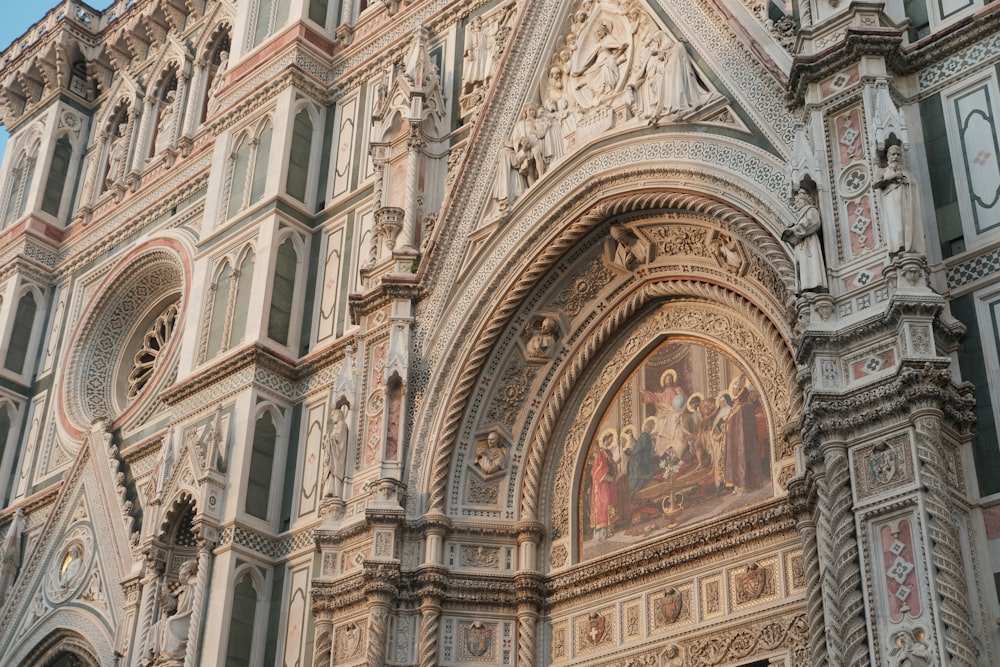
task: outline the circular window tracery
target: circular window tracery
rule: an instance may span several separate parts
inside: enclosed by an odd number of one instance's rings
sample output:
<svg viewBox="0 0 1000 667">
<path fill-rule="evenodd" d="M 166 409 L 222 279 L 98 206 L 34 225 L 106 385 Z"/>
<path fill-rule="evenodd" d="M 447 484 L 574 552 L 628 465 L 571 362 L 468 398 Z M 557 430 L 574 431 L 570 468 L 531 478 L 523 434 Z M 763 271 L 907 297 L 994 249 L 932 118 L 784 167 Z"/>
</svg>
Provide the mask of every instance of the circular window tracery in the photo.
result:
<svg viewBox="0 0 1000 667">
<path fill-rule="evenodd" d="M 179 314 L 179 302 L 173 302 L 155 320 L 144 335 L 141 347 L 134 356 L 133 366 L 129 374 L 128 383 L 127 399 L 131 401 L 135 399 L 145 387 L 152 376 L 161 353 L 165 348 L 171 337 Z"/>
<path fill-rule="evenodd" d="M 190 271 L 185 255 L 169 241 L 157 241 L 153 246 L 137 251 L 119 264 L 119 268 L 96 289 L 97 295 L 79 324 L 70 344 L 69 359 L 62 369 L 63 387 L 60 404 L 67 425 L 86 433 L 96 418 L 114 422 L 122 418 L 140 417 L 152 403 L 150 388 L 170 378 L 169 369 L 177 363 L 179 336 L 173 333 L 182 326 L 186 298 L 185 277 Z"/>
</svg>

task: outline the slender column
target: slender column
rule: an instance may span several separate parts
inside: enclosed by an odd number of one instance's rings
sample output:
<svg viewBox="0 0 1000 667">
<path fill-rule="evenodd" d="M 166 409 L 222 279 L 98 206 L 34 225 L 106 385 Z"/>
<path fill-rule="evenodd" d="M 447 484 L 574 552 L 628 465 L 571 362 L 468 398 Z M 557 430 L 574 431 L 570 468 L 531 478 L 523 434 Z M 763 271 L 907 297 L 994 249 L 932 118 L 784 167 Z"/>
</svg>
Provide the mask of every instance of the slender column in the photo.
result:
<svg viewBox="0 0 1000 667">
<path fill-rule="evenodd" d="M 420 133 L 419 125 L 411 123 L 410 135 L 408 142 L 408 156 L 406 188 L 406 203 L 399 246 L 402 251 L 415 252 L 416 209 L 418 173 L 422 147 L 424 143 Z"/>
<path fill-rule="evenodd" d="M 802 539 L 803 551 L 803 569 L 806 587 L 808 633 L 811 656 L 811 664 L 815 667 L 827 667 L 827 649 L 824 623 L 823 594 L 817 536 L 816 519 L 816 486 L 806 477 L 799 477 L 790 481 L 788 487 L 790 501 L 797 516 L 797 528 Z"/>
<path fill-rule="evenodd" d="M 824 577 L 824 592 L 827 614 L 829 659 L 831 664 L 847 667 L 860 667 L 871 663 L 867 642 L 867 627 L 864 616 L 865 606 L 861 585 L 862 577 L 858 560 L 859 551 L 854 517 L 850 465 L 846 446 L 843 442 L 832 441 L 823 444 L 822 450 L 825 479 L 826 501 L 824 505 L 829 521 L 830 547 L 826 554 L 830 562 Z"/>
<path fill-rule="evenodd" d="M 186 649 L 184 667 L 195 667 L 199 664 L 198 659 L 201 636 L 203 608 L 208 589 L 208 584 L 212 559 L 212 553 L 213 543 L 206 539 L 199 539 L 198 568 L 196 583 L 196 588 L 192 602 L 190 622 L 190 629 Z"/>
<path fill-rule="evenodd" d="M 189 105 L 189 101 L 186 96 L 191 75 L 188 73 L 182 73 L 178 78 L 177 82 L 176 97 L 176 112 L 172 122 L 172 127 L 168 128 L 170 132 L 170 147 L 176 147 L 184 124 L 187 122 L 187 113 Z M 182 110 L 184 110 L 184 117 L 179 117 Z"/>
<path fill-rule="evenodd" d="M 162 564 L 154 560 L 147 560 L 145 576 L 142 582 L 142 594 L 139 615 L 139 632 L 132 650 L 132 658 L 130 664 L 134 667 L 138 667 L 146 656 L 150 642 L 150 632 L 153 625 L 156 597 L 160 587 L 162 572 Z"/>
<path fill-rule="evenodd" d="M 182 136 L 190 137 L 194 135 L 200 118 L 200 101 L 209 94 L 204 84 L 209 65 L 207 62 L 197 64 L 193 70 L 185 112 Z"/>
</svg>

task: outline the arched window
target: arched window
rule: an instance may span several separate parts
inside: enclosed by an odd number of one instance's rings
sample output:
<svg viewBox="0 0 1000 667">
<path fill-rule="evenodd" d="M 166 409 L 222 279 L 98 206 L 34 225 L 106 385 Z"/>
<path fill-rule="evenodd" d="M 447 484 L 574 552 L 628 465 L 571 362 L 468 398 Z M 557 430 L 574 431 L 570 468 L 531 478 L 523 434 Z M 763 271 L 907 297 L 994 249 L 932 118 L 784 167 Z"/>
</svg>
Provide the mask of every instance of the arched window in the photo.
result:
<svg viewBox="0 0 1000 667">
<path fill-rule="evenodd" d="M 255 588 L 251 574 L 247 571 L 234 588 L 232 610 L 225 663 L 226 667 L 245 667 L 251 664 L 252 651 L 254 642 L 254 628 L 258 593 Z"/>
<path fill-rule="evenodd" d="M 30 186 L 34 171 L 35 155 L 25 152 L 20 156 L 11 173 L 3 221 L 4 225 L 8 224 L 17 219 L 24 213 L 27 201 L 28 190 Z"/>
<path fill-rule="evenodd" d="M 311 147 L 313 131 L 313 125 L 308 110 L 302 109 L 295 118 L 289 158 L 286 191 L 289 195 L 305 203 L 307 189 L 308 171 L 311 155 Z"/>
<path fill-rule="evenodd" d="M 232 269 L 227 260 L 221 267 L 215 284 L 211 312 L 207 347 L 206 352 L 207 358 L 212 358 L 221 351 L 226 343 L 225 336 L 225 330 L 231 290 Z"/>
<path fill-rule="evenodd" d="M 209 359 L 241 342 L 245 335 L 251 295 L 255 255 L 252 248 L 247 248 L 242 260 L 235 272 L 231 269 L 230 261 L 225 260 L 218 270 L 213 294 L 207 307 L 208 325 L 207 338 L 204 349 L 204 359 Z"/>
<path fill-rule="evenodd" d="M 250 162 L 251 147 L 249 138 L 245 135 L 238 140 L 233 156 L 233 161 L 230 182 L 230 189 L 227 213 L 227 218 L 231 218 L 244 207 L 244 197 L 246 190 L 248 170 Z"/>
<path fill-rule="evenodd" d="M 245 337 L 248 313 L 249 309 L 255 256 L 253 250 L 249 250 L 240 265 L 236 286 L 231 334 L 229 338 L 231 346 L 237 344 Z"/>
<path fill-rule="evenodd" d="M 329 3 L 329 0 L 310 0 L 308 18 L 320 26 L 325 27 Z"/>
<path fill-rule="evenodd" d="M 43 211 L 57 217 L 60 215 L 61 208 L 64 192 L 66 188 L 72 155 L 72 148 L 69 138 L 65 135 L 57 140 L 50 166 L 45 188 L 41 207 Z"/>
<path fill-rule="evenodd" d="M 267 520 L 270 493 L 277 436 L 277 430 L 272 416 L 269 411 L 265 411 L 256 421 L 254 429 L 245 507 L 245 511 L 249 514 L 263 520 Z"/>
<path fill-rule="evenodd" d="M 252 36 L 251 48 L 255 47 L 263 42 L 265 38 L 273 33 L 287 22 L 289 14 L 289 0 L 259 0 Z"/>
<path fill-rule="evenodd" d="M 297 266 L 297 255 L 291 238 L 287 238 L 279 247 L 272 287 L 270 309 L 268 323 L 268 337 L 275 341 L 284 345 L 288 345 L 288 341 L 295 284 L 295 277 Z"/>
<path fill-rule="evenodd" d="M 255 149 L 253 175 L 250 193 L 249 204 L 253 204 L 260 200 L 265 190 L 267 176 L 269 169 L 269 156 L 273 131 L 271 123 L 268 119 L 258 135 Z"/>
<path fill-rule="evenodd" d="M 248 134 L 241 135 L 235 145 L 235 149 L 231 156 L 231 167 L 228 190 L 227 219 L 235 216 L 238 212 L 260 200 L 264 193 L 266 185 L 273 129 L 270 119 L 264 122 L 255 139 L 251 140 Z"/>
<path fill-rule="evenodd" d="M 18 302 L 4 363 L 5 368 L 19 374 L 25 373 L 25 364 L 32 337 L 32 331 L 37 309 L 37 305 L 34 294 L 29 291 L 22 296 Z"/>
</svg>

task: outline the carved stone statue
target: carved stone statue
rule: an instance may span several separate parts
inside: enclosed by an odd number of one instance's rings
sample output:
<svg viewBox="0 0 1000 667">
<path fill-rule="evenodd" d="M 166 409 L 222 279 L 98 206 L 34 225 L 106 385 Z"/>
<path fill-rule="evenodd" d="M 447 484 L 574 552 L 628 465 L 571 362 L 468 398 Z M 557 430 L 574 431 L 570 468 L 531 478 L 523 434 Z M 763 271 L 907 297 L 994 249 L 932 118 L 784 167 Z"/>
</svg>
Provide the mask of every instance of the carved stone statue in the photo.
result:
<svg viewBox="0 0 1000 667">
<path fill-rule="evenodd" d="M 183 664 L 185 656 L 190 629 L 191 608 L 195 591 L 194 579 L 197 571 L 197 561 L 192 559 L 184 562 L 180 567 L 178 575 L 179 585 L 171 592 L 165 584 L 161 593 L 161 613 L 156 636 L 157 644 L 154 654 L 157 664 L 168 665 Z"/>
<path fill-rule="evenodd" d="M 24 518 L 23 510 L 19 508 L 15 512 L 4 538 L 3 542 L 0 546 L 0 606 L 5 601 L 8 591 L 14 583 L 20 563 L 21 540 Z"/>
<path fill-rule="evenodd" d="M 481 16 L 476 16 L 471 21 L 466 31 L 465 40 L 465 49 L 463 55 L 463 70 L 462 85 L 463 93 L 468 94 L 477 87 L 484 86 L 487 82 L 491 73 L 491 57 L 490 38 Z"/>
<path fill-rule="evenodd" d="M 667 33 L 658 30 L 651 33 L 645 40 L 647 54 L 644 64 L 637 69 L 629 85 L 636 100 L 635 113 L 655 125 L 662 120 L 677 120 L 686 113 L 705 105 L 714 95 L 699 81 L 684 44 L 673 40 Z"/>
<path fill-rule="evenodd" d="M 886 151 L 886 166 L 880 170 L 875 187 L 882 190 L 882 216 L 885 241 L 890 253 L 895 254 L 902 251 L 924 253 L 923 235 L 919 233 L 920 208 L 919 195 L 911 173 L 905 166 L 902 147 L 898 144 L 891 144 Z"/>
<path fill-rule="evenodd" d="M 224 84 L 225 76 L 224 76 L 229 64 L 229 51 L 221 51 L 219 54 L 220 62 L 213 77 L 211 89 L 209 93 L 208 111 L 209 115 L 214 114 L 219 108 L 218 94 Z"/>
<path fill-rule="evenodd" d="M 108 154 L 108 167 L 105 182 L 105 187 L 109 187 L 121 178 L 121 174 L 127 154 L 128 144 L 128 139 L 126 136 L 128 126 L 126 122 L 122 122 L 118 126 L 116 133 L 113 135 L 109 145 Z"/>
<path fill-rule="evenodd" d="M 524 106 L 521 117 L 515 124 L 512 136 L 512 141 L 517 149 L 523 145 L 530 153 L 530 157 L 539 178 L 545 172 L 546 166 L 545 144 L 549 121 L 538 117 L 538 110 L 536 106 L 529 104 Z"/>
<path fill-rule="evenodd" d="M 735 238 L 727 234 L 718 234 L 709 241 L 708 248 L 709 253 L 716 259 L 721 267 L 730 272 L 737 273 L 742 267 L 744 261 Z"/>
<path fill-rule="evenodd" d="M 529 358 L 544 359 L 551 357 L 556 345 L 558 328 L 558 323 L 553 318 L 545 317 L 538 326 L 537 330 L 531 337 L 526 345 L 526 353 Z"/>
<path fill-rule="evenodd" d="M 323 457 L 324 462 L 323 493 L 324 497 L 342 497 L 346 463 L 346 454 L 349 431 L 342 408 L 333 406 L 322 443 Z"/>
<path fill-rule="evenodd" d="M 828 288 L 825 266 L 820 238 L 822 224 L 819 212 L 811 194 L 806 188 L 799 188 L 795 196 L 795 206 L 799 217 L 796 223 L 787 228 L 782 235 L 783 240 L 793 246 L 798 278 L 798 292 L 819 291 L 825 292 Z"/>
<path fill-rule="evenodd" d="M 649 259 L 649 249 L 632 230 L 621 224 L 613 224 L 609 230 L 609 235 L 605 242 L 605 248 L 604 257 L 605 263 L 623 270 L 630 270 L 638 264 L 646 263 Z"/>
<path fill-rule="evenodd" d="M 154 155 L 158 155 L 171 146 L 173 138 L 173 132 L 177 106 L 176 95 L 176 91 L 169 91 L 164 102 L 159 114 L 154 145 Z"/>
<path fill-rule="evenodd" d="M 491 431 L 488 435 L 486 440 L 479 442 L 476 448 L 474 462 L 484 474 L 491 474 L 500 470 L 505 466 L 507 449 L 504 445 L 499 433 L 495 431 Z"/>
<path fill-rule="evenodd" d="M 604 22 L 596 24 L 593 34 L 595 38 L 588 54 L 571 73 L 575 86 L 590 93 L 590 106 L 599 103 L 617 90 L 621 76 L 621 65 L 625 63 L 629 44 L 618 40 L 612 33 L 611 26 Z"/>
</svg>

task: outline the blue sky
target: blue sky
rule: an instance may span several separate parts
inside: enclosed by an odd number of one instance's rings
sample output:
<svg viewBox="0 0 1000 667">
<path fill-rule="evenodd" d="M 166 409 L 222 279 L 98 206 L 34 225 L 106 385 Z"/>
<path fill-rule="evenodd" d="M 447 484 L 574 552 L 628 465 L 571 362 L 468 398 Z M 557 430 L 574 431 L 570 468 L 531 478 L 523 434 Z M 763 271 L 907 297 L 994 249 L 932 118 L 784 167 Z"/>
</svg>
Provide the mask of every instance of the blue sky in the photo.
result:
<svg viewBox="0 0 1000 667">
<path fill-rule="evenodd" d="M 28 28 L 38 21 L 50 10 L 56 6 L 57 1 L 37 0 L 28 1 L 22 0 L 0 0 L 0 47 L 3 51 L 16 39 L 22 35 Z M 113 4 L 113 0 L 91 0 L 86 3 L 96 9 L 103 9 Z M 0 128 L 0 156 L 1 158 L 6 146 L 8 135 L 4 128 Z"/>
</svg>

